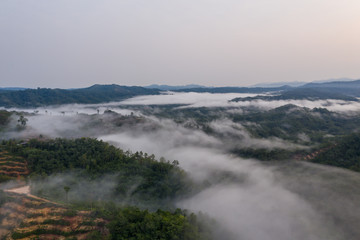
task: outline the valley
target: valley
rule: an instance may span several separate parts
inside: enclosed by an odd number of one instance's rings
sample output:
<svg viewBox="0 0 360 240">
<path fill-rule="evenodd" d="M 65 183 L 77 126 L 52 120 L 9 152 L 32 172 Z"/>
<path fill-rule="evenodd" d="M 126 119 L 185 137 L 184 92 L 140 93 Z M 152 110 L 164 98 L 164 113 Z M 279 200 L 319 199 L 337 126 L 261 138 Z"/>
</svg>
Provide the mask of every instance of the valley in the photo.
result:
<svg viewBox="0 0 360 240">
<path fill-rule="evenodd" d="M 131 235 L 138 239 L 150 239 L 161 236 L 169 240 L 174 233 L 184 239 L 281 239 L 310 239 L 318 240 L 357 239 L 360 215 L 357 203 L 360 199 L 358 165 L 359 128 L 360 116 L 357 101 L 335 94 L 333 98 L 311 98 L 307 94 L 291 98 L 271 98 L 273 93 L 215 93 L 216 89 L 212 89 L 213 93 L 183 92 L 164 93 L 160 95 L 145 95 L 109 103 L 62 105 L 3 109 L 1 153 L 0 169 L 3 192 L 4 225 L 3 236 L 10 239 L 30 239 L 36 236 L 42 239 L 128 239 Z M 16 187 L 24 187 L 16 190 L 26 190 L 27 195 L 8 190 Z M 16 199 L 15 203 L 5 199 Z M 31 212 L 30 216 L 20 213 Z"/>
</svg>

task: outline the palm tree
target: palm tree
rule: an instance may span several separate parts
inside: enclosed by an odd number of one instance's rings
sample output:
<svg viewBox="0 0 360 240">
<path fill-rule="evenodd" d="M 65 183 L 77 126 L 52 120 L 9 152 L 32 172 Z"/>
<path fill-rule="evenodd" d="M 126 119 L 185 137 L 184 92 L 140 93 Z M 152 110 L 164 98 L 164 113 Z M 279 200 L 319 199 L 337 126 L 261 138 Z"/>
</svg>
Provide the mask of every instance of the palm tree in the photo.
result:
<svg viewBox="0 0 360 240">
<path fill-rule="evenodd" d="M 66 193 L 66 203 L 68 203 L 68 193 L 70 189 L 70 187 L 68 186 L 64 186 L 64 189 Z"/>
</svg>

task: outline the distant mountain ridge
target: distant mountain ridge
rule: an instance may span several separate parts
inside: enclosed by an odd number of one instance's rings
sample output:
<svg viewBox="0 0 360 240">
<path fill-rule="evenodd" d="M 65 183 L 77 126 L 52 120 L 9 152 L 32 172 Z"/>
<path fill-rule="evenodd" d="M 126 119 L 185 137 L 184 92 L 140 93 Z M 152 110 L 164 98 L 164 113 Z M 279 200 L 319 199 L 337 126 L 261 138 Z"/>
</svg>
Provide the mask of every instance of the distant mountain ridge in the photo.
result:
<svg viewBox="0 0 360 240">
<path fill-rule="evenodd" d="M 244 87 L 222 87 L 202 88 L 195 88 L 183 89 L 175 90 L 173 91 L 180 92 L 195 92 L 202 93 L 206 92 L 211 93 L 259 93 L 276 91 L 280 91 L 289 89 L 293 89 L 291 87 L 287 86 L 281 86 L 283 87 L 268 88 L 254 87 L 256 88 Z"/>
<path fill-rule="evenodd" d="M 346 78 L 337 78 L 339 79 L 334 79 L 318 80 L 310 82 L 297 81 L 287 82 L 277 82 L 261 83 L 249 86 L 252 87 L 258 87 L 271 88 L 285 86 L 296 87 L 300 87 L 308 84 L 315 83 L 320 83 L 339 82 L 345 82 L 354 81 L 354 79 Z"/>
<path fill-rule="evenodd" d="M 165 85 L 151 84 L 153 85 L 145 86 L 144 87 L 144 88 L 155 89 L 163 90 L 166 91 L 170 91 L 184 89 L 201 88 L 208 88 L 205 86 L 193 84 L 185 85 L 181 86 L 177 86 Z"/>
<path fill-rule="evenodd" d="M 89 104 L 102 103 L 114 101 L 120 101 L 129 98 L 142 95 L 158 95 L 163 91 L 186 92 L 211 93 L 260 93 L 277 92 L 276 96 L 264 96 L 260 99 L 267 100 L 298 99 L 306 99 L 310 100 L 323 99 L 335 99 L 349 101 L 359 101 L 355 98 L 360 96 L 360 80 L 352 81 L 339 81 L 319 83 L 309 83 L 299 87 L 284 86 L 271 88 L 259 87 L 206 87 L 198 85 L 175 86 L 161 85 L 152 85 L 148 87 L 130 86 L 122 86 L 114 84 L 108 85 L 103 85 L 97 84 L 86 88 L 72 89 L 52 89 L 46 88 L 28 89 L 20 88 L 17 90 L 13 88 L 7 89 L 0 89 L 0 107 L 35 107 L 52 105 L 69 104 L 77 103 L 82 104 Z M 245 101 L 238 98 L 233 101 Z M 151 86 L 160 88 L 150 88 Z M 247 101 L 256 99 L 247 99 Z"/>
<path fill-rule="evenodd" d="M 0 88 L 0 91 L 18 91 L 27 89 L 29 88 L 15 87 L 3 87 L 5 88 Z"/>
<path fill-rule="evenodd" d="M 302 86 L 308 83 L 306 82 L 302 82 L 297 81 L 293 82 L 282 82 L 266 83 L 261 83 L 249 86 L 251 87 L 255 87 L 268 88 L 272 88 L 285 86 L 296 87 Z"/>
</svg>

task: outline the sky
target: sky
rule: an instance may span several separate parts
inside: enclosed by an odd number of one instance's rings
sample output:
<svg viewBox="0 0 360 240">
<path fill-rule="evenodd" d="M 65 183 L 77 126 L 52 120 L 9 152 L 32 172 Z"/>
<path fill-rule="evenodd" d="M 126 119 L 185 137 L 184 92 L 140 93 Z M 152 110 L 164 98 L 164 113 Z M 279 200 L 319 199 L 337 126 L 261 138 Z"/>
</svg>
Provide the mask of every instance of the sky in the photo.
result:
<svg viewBox="0 0 360 240">
<path fill-rule="evenodd" d="M 0 87 L 29 87 L 70 88 L 85 87 L 95 84 L 139 85 L 162 84 L 174 85 L 195 84 L 210 86 L 245 86 L 266 82 L 310 81 L 346 77 L 356 79 L 360 79 L 360 0 L 271 0 L 133 0 L 0 0 Z"/>
</svg>

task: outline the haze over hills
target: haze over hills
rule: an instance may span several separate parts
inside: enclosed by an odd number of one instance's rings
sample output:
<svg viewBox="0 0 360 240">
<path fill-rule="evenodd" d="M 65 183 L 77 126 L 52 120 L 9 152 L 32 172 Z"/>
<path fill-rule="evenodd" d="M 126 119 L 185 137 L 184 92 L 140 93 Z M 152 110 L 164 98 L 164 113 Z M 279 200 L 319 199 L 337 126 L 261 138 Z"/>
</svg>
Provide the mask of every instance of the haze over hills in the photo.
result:
<svg viewBox="0 0 360 240">
<path fill-rule="evenodd" d="M 338 239 L 358 240 L 360 216 L 359 134 L 360 106 L 358 99 L 344 93 L 337 93 L 328 88 L 285 87 L 277 88 L 201 88 L 178 90 L 167 93 L 157 89 L 111 85 L 95 85 L 85 89 L 31 89 L 20 91 L 6 91 L 8 99 L 19 106 L 27 106 L 0 110 L 0 186 L 5 192 L 0 191 L 0 233 L 19 240 L 29 236 L 51 238 L 96 236 L 88 239 L 102 239 L 110 235 L 114 239 L 128 239 L 141 233 L 141 239 L 174 239 L 176 235 L 182 240 L 216 240 L 229 239 L 271 240 Z M 17 184 L 16 179 L 23 179 L 20 185 L 28 188 L 35 197 L 6 192 Z M 57 104 L 45 108 L 46 101 Z M 27 209 L 31 209 L 31 215 L 22 215 Z M 16 223 L 8 222 L 15 215 Z M 76 103 L 62 106 L 63 102 Z M 26 202 L 25 207 L 21 207 L 22 200 Z M 359 85 L 354 80 L 352 86 Z"/>
<path fill-rule="evenodd" d="M 161 85 L 155 84 L 151 84 L 153 85 L 145 86 L 144 86 L 145 88 L 156 89 L 167 91 L 179 90 L 184 89 L 201 88 L 208 88 L 205 86 L 193 84 L 180 86 Z"/>
<path fill-rule="evenodd" d="M 100 103 L 124 100 L 135 96 L 154 95 L 161 94 L 162 91 L 186 92 L 207 93 L 252 93 L 256 94 L 273 92 L 277 96 L 269 97 L 261 97 L 275 100 L 286 99 L 333 99 L 357 101 L 354 97 L 360 97 L 360 80 L 352 81 L 340 81 L 320 83 L 310 83 L 297 87 L 283 86 L 277 87 L 207 87 L 195 85 L 179 86 L 169 86 L 151 85 L 154 87 L 158 87 L 161 89 L 145 87 L 110 85 L 94 85 L 88 88 L 72 89 L 49 89 L 45 88 L 31 89 L 9 89 L 0 91 L 0 106 L 5 107 L 36 107 L 40 106 L 77 103 L 81 104 L 88 103 Z"/>
<path fill-rule="evenodd" d="M 326 88 L 322 88 L 298 87 L 300 88 L 289 89 L 270 96 L 260 96 L 240 98 L 233 99 L 232 101 L 236 102 L 240 101 L 263 100 L 269 101 L 284 100 L 327 100 L 332 99 L 348 101 L 353 101 L 358 102 L 359 100 L 357 98 L 347 94 L 347 92 L 343 91 L 334 91 L 331 89 Z M 354 96 L 359 96 L 358 94 Z"/>
<path fill-rule="evenodd" d="M 285 82 L 277 82 L 265 83 L 261 83 L 250 86 L 251 87 L 280 87 L 285 85 L 293 87 L 298 87 L 311 83 L 324 83 L 337 81 L 338 82 L 353 81 L 356 79 L 344 78 L 339 78 L 335 79 L 335 78 L 333 79 L 319 80 L 308 82 L 299 81 Z"/>
<path fill-rule="evenodd" d="M 0 1 L 0 240 L 360 240 L 360 67 L 360 13 L 360 1 L 264 0 L 182 1 L 82 0 Z"/>
</svg>

